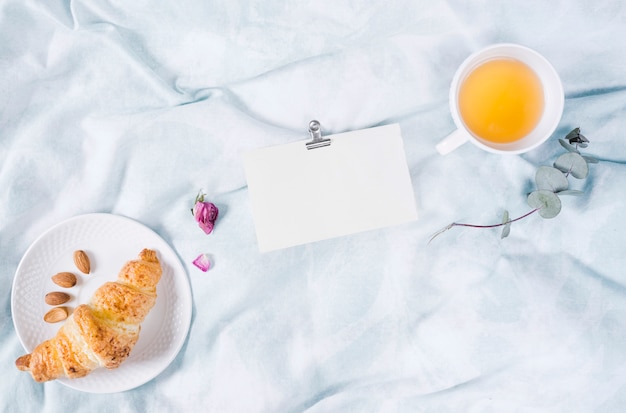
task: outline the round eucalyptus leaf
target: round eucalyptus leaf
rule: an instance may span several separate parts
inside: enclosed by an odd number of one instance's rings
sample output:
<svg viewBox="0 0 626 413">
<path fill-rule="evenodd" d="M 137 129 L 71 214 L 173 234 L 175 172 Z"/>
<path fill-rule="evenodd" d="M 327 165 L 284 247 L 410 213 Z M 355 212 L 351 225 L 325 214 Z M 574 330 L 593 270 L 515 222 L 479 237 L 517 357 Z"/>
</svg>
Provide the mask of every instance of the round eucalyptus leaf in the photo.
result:
<svg viewBox="0 0 626 413">
<path fill-rule="evenodd" d="M 538 208 L 540 216 L 547 219 L 556 217 L 561 212 L 561 202 L 558 196 L 554 192 L 547 190 L 538 190 L 529 194 L 527 201 L 530 206 L 534 208 Z"/>
<path fill-rule="evenodd" d="M 562 191 L 567 189 L 569 185 L 568 181 L 564 174 L 558 169 L 552 167 L 546 166 L 540 166 L 537 170 L 535 178 L 536 184 L 538 190 L 546 190 L 554 192 Z"/>
<path fill-rule="evenodd" d="M 503 224 L 507 223 L 509 221 L 510 217 L 508 210 L 504 210 L 503 212 L 502 223 Z"/>
<path fill-rule="evenodd" d="M 578 151 L 576 147 L 570 144 L 566 141 L 563 139 L 559 139 L 559 143 L 567 150 L 570 152 L 577 152 L 578 154 Z"/>
<path fill-rule="evenodd" d="M 502 221 L 503 227 L 501 234 L 501 239 L 505 238 L 509 236 L 510 232 L 511 225 L 509 212 L 506 209 L 503 213 Z"/>
<path fill-rule="evenodd" d="M 580 127 L 576 127 L 566 135 L 565 139 L 571 142 L 573 140 L 578 140 L 580 136 Z"/>
<path fill-rule="evenodd" d="M 599 163 L 599 159 L 595 157 L 588 155 L 583 155 L 583 159 L 589 164 L 589 163 L 593 163 L 594 164 Z"/>
<path fill-rule="evenodd" d="M 510 234 L 511 227 L 511 223 L 506 223 L 508 224 L 504 225 L 501 234 L 501 239 L 503 239 L 509 236 Z"/>
<path fill-rule="evenodd" d="M 584 194 L 584 192 L 579 190 L 567 190 L 559 192 L 558 191 L 558 195 L 572 195 L 579 196 Z"/>
<path fill-rule="evenodd" d="M 580 154 L 572 152 L 568 152 L 560 156 L 554 163 L 554 167 L 561 171 L 565 173 L 569 173 L 576 178 L 581 179 L 585 178 L 589 174 L 589 169 L 588 165 L 586 161 Z"/>
</svg>

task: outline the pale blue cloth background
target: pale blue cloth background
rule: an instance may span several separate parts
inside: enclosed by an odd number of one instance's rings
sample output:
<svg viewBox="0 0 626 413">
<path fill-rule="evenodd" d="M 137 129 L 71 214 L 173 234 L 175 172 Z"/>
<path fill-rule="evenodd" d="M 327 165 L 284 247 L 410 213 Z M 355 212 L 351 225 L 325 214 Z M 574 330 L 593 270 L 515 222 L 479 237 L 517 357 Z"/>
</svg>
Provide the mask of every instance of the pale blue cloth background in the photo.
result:
<svg viewBox="0 0 626 413">
<path fill-rule="evenodd" d="M 620 1 L 314 1 L 182 1 L 4 0 L 0 1 L 0 325 L 1 363 L 0 410 L 15 412 L 140 412 L 144 411 L 289 412 L 619 412 L 626 410 L 626 275 L 624 271 L 626 178 L 626 5 Z M 89 212 L 108 212 L 131 217 L 153 228 L 177 251 L 187 269 L 194 296 L 193 319 L 187 342 L 174 362 L 158 377 L 135 390 L 109 395 L 80 393 L 57 383 L 38 384 L 12 364 L 23 351 L 13 326 L 10 308 L 11 283 L 21 256 L 42 232 L 66 218 Z M 259 255 L 240 155 L 246 150 L 308 138 L 306 128 L 310 119 L 320 119 L 327 134 L 397 122 L 401 126 L 420 218 L 414 223 Z M 564 115 L 554 138 L 535 151 L 518 157 L 495 156 L 466 145 L 444 158 L 435 152 L 435 144 L 454 129 L 447 102 L 449 84 L 457 66 L 470 53 L 494 42 L 518 42 L 545 54 L 561 75 L 566 95 Z M 563 151 L 556 140 L 577 125 L 592 142 L 587 151 L 602 159 L 581 186 L 586 195 L 564 199 L 563 213 L 550 221 L 534 216 L 513 225 L 510 238 L 499 240 L 499 230 L 452 229 L 428 245 L 430 235 L 450 222 L 497 223 L 505 207 L 514 217 L 527 211 L 526 193 L 532 190 L 535 167 L 550 164 Z M 215 232 L 207 237 L 194 223 L 189 210 L 200 187 L 222 210 Z M 200 252 L 210 252 L 215 266 L 205 275 L 190 264 Z"/>
</svg>

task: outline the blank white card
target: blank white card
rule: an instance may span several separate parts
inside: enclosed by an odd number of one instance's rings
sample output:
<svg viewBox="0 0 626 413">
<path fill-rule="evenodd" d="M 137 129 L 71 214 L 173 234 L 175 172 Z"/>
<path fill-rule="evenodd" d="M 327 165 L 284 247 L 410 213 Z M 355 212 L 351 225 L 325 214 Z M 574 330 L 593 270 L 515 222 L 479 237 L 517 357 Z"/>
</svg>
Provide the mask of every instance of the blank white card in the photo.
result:
<svg viewBox="0 0 626 413">
<path fill-rule="evenodd" d="M 263 148 L 244 154 L 244 163 L 259 249 L 264 252 L 355 233 L 409 222 L 417 219 L 416 205 L 399 124 L 383 126 L 322 137 L 331 140 L 330 146 L 308 149 L 305 141 Z"/>
</svg>

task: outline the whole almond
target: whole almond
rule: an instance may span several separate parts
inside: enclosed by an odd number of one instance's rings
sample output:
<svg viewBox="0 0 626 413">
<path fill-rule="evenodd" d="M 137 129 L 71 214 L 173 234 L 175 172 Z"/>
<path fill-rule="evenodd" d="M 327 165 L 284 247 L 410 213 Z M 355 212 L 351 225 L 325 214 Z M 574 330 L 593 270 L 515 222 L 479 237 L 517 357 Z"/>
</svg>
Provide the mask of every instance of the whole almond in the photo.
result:
<svg viewBox="0 0 626 413">
<path fill-rule="evenodd" d="M 76 285 L 77 279 L 73 273 L 69 272 L 60 272 L 51 277 L 53 282 L 58 285 L 65 288 L 70 288 Z"/>
<path fill-rule="evenodd" d="M 85 274 L 89 274 L 90 272 L 90 262 L 89 258 L 86 253 L 82 250 L 78 250 L 74 252 L 73 257 L 74 262 L 76 266 L 81 272 Z"/>
<path fill-rule="evenodd" d="M 54 308 L 53 308 L 44 315 L 44 321 L 45 321 L 49 323 L 55 323 L 64 320 L 68 317 L 68 312 L 66 307 L 56 307 Z"/>
<path fill-rule="evenodd" d="M 46 293 L 45 300 L 46 304 L 54 306 L 59 305 L 65 303 L 71 299 L 70 295 L 66 293 L 62 292 L 51 292 L 47 294 Z"/>
</svg>

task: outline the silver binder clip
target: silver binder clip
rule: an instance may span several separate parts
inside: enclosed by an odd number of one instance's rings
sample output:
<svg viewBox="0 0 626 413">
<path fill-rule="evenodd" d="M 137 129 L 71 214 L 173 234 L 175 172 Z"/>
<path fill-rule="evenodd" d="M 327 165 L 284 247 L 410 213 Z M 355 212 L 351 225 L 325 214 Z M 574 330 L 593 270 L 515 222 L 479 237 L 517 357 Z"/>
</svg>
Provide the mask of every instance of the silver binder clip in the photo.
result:
<svg viewBox="0 0 626 413">
<path fill-rule="evenodd" d="M 321 147 L 328 146 L 331 144 L 331 139 L 326 139 L 322 138 L 321 129 L 320 123 L 316 120 L 309 121 L 309 132 L 311 136 L 312 141 L 306 143 L 307 150 L 313 149 Z"/>
</svg>

